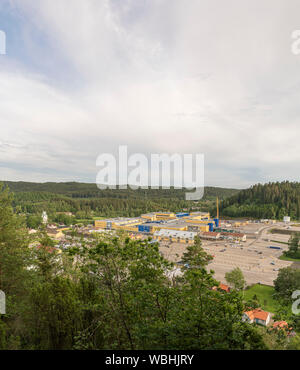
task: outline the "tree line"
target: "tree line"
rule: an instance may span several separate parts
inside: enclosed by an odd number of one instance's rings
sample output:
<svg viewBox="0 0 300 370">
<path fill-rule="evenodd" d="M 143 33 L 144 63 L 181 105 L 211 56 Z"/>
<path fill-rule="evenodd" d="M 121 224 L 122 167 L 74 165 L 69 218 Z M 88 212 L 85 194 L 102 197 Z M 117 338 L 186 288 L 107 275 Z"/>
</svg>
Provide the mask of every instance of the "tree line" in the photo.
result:
<svg viewBox="0 0 300 370">
<path fill-rule="evenodd" d="M 289 215 L 293 219 L 300 219 L 300 182 L 286 182 L 276 182 L 264 184 L 257 184 L 246 190 L 242 190 L 236 194 L 223 200 L 220 206 L 220 211 L 223 216 L 238 217 L 266 218 L 273 219 L 282 219 L 285 215 Z"/>
<path fill-rule="evenodd" d="M 32 227 L 38 223 L 38 219 L 43 211 L 46 211 L 51 221 L 55 221 L 58 212 L 72 212 L 76 219 L 83 219 L 92 221 L 94 217 L 136 217 L 144 213 L 159 211 L 166 211 L 179 212 L 183 210 L 191 211 L 200 209 L 208 212 L 214 203 L 216 195 L 221 199 L 236 193 L 239 190 L 209 187 L 205 187 L 204 198 L 196 202 L 186 201 L 185 198 L 186 189 L 140 189 L 135 190 L 129 189 L 113 189 L 99 190 L 95 184 L 71 183 L 38 183 L 16 182 L 6 182 L 5 185 L 9 185 L 10 190 L 14 192 L 13 206 L 17 213 L 27 215 L 28 223 L 28 227 Z"/>
<path fill-rule="evenodd" d="M 102 190 L 97 187 L 96 184 L 90 183 L 69 182 L 61 183 L 48 182 L 44 183 L 16 182 L 6 181 L 3 183 L 10 188 L 12 192 L 17 193 L 21 192 L 26 193 L 30 192 L 41 193 L 48 193 L 65 195 L 69 197 L 78 198 L 105 198 L 132 199 L 158 199 L 169 198 L 183 200 L 185 199 L 185 192 L 189 190 L 184 188 L 176 189 L 174 187 L 170 187 L 170 189 L 145 189 L 139 188 L 134 190 L 129 187 L 126 189 L 119 189 L 118 185 L 115 189 L 106 189 Z M 204 192 L 204 199 L 213 198 L 217 196 L 221 199 L 236 194 L 239 190 L 235 189 L 215 187 L 205 187 Z"/>
</svg>

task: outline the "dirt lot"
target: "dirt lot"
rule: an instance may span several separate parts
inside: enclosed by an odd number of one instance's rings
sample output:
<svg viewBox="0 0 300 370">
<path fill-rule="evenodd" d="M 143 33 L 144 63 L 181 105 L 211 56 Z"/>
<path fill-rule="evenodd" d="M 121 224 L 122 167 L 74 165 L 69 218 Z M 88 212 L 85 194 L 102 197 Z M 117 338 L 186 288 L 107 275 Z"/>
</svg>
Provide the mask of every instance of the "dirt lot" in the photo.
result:
<svg viewBox="0 0 300 370">
<path fill-rule="evenodd" d="M 272 285 L 278 274 L 278 270 L 283 267 L 292 266 L 292 262 L 279 260 L 278 257 L 289 247 L 281 242 L 288 242 L 289 236 L 280 234 L 271 234 L 268 232 L 272 227 L 259 224 L 252 224 L 243 227 L 241 231 L 247 233 L 247 241 L 238 243 L 226 241 L 202 241 L 202 245 L 206 252 L 214 256 L 213 262 L 208 265 L 208 269 L 214 271 L 216 279 L 225 283 L 225 274 L 238 266 L 243 271 L 247 285 L 258 283 Z M 187 245 L 176 243 L 162 243 L 160 249 L 161 253 L 169 260 L 173 262 L 177 262 L 181 260 L 183 254 L 186 249 Z M 269 246 L 276 246 L 281 248 L 280 250 L 270 249 Z M 286 227 L 278 223 L 275 227 Z"/>
</svg>

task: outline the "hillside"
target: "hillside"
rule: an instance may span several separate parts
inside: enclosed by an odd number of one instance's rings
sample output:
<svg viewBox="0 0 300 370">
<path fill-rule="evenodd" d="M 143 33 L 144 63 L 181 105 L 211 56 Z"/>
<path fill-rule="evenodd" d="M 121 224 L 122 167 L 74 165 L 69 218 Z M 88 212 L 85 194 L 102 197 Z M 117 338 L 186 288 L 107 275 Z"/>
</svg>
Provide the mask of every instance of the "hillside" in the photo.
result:
<svg viewBox="0 0 300 370">
<path fill-rule="evenodd" d="M 282 219 L 284 215 L 289 215 L 293 219 L 300 219 L 300 182 L 289 182 L 280 182 L 255 185 L 232 196 L 223 200 L 220 207 L 221 215 L 233 217 L 246 217 L 261 218 Z"/>
<path fill-rule="evenodd" d="M 143 189 L 133 190 L 129 188 L 125 190 L 110 190 L 112 189 L 101 190 L 97 188 L 96 184 L 72 182 L 58 183 L 51 182 L 43 183 L 19 182 L 3 181 L 10 189 L 13 193 L 22 192 L 44 192 L 64 195 L 75 198 L 121 198 L 126 199 L 147 198 L 151 199 L 158 198 L 170 198 L 185 199 L 185 192 L 188 190 L 182 189 Z M 215 198 L 217 195 L 220 199 L 224 199 L 237 193 L 240 190 L 224 188 L 217 187 L 205 187 L 204 199 Z"/>
<path fill-rule="evenodd" d="M 23 213 L 39 214 L 44 210 L 51 214 L 58 212 L 71 212 L 77 215 L 78 218 L 90 218 L 96 216 L 129 216 L 133 217 L 147 212 L 164 210 L 168 210 L 176 212 L 186 208 L 195 207 L 200 207 L 205 210 L 209 209 L 217 196 L 222 199 L 235 194 L 240 190 L 210 187 L 205 188 L 205 197 L 198 202 L 189 202 L 185 200 L 185 189 L 142 189 L 134 190 L 130 189 L 122 190 L 118 189 L 114 190 L 109 189 L 105 190 L 99 190 L 95 184 L 70 182 L 66 183 L 41 183 L 19 182 L 4 182 L 14 194 L 14 207 Z"/>
</svg>

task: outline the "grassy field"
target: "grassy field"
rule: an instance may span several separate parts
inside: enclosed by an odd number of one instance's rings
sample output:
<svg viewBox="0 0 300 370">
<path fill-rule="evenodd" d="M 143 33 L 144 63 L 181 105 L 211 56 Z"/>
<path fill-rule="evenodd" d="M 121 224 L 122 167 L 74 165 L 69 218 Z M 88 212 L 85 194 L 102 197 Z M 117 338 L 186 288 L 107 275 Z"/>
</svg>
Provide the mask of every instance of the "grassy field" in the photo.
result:
<svg viewBox="0 0 300 370">
<path fill-rule="evenodd" d="M 282 255 L 278 258 L 281 260 L 296 262 L 300 262 L 300 258 L 293 258 L 283 255 Z"/>
<path fill-rule="evenodd" d="M 275 293 L 274 287 L 269 286 L 265 285 L 255 284 L 257 285 L 254 285 L 250 288 L 246 290 L 245 291 L 244 297 L 246 301 L 252 299 L 255 294 L 257 296 L 262 309 L 263 309 L 269 312 L 274 313 L 278 307 L 278 303 L 277 302 L 273 297 L 274 291 Z"/>
<path fill-rule="evenodd" d="M 290 243 L 276 240 L 271 240 L 271 242 L 273 242 L 287 245 Z"/>
</svg>

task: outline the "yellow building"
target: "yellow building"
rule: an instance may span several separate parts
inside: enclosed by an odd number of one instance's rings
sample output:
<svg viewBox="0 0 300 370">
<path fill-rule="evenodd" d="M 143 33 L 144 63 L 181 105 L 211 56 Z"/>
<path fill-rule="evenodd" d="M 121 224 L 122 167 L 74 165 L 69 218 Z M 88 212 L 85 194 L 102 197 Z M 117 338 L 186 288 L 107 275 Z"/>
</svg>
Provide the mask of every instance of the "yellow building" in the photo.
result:
<svg viewBox="0 0 300 370">
<path fill-rule="evenodd" d="M 105 220 L 95 220 L 94 225 L 96 229 L 105 229 L 107 224 L 107 221 Z"/>
<path fill-rule="evenodd" d="M 249 222 L 248 221 L 244 221 L 242 222 L 238 221 L 232 224 L 234 225 L 232 226 L 237 227 L 246 226 Z"/>
<path fill-rule="evenodd" d="M 131 232 L 137 232 L 138 230 L 137 225 L 122 225 L 120 226 L 115 226 L 114 229 L 117 230 L 121 230 Z"/>
<path fill-rule="evenodd" d="M 135 232 L 139 231 L 138 225 L 148 225 L 148 231 L 150 227 L 150 232 L 152 235 L 155 231 L 168 229 L 173 231 L 190 232 L 204 232 L 210 230 L 208 225 L 210 213 L 208 212 L 194 212 L 189 216 L 179 218 L 172 212 L 153 212 L 151 213 L 143 214 L 139 217 L 135 218 L 115 218 L 99 220 L 95 220 L 94 225 L 96 230 L 102 229 L 117 230 L 123 230 L 131 232 Z M 156 221 L 161 221 L 161 223 L 154 223 Z M 151 222 L 154 222 L 152 225 Z"/>
<path fill-rule="evenodd" d="M 199 227 L 199 231 L 204 232 L 209 232 L 209 226 L 207 225 L 200 225 Z"/>
<path fill-rule="evenodd" d="M 149 213 L 147 214 L 143 214 L 142 213 L 141 218 L 146 220 L 149 221 L 156 221 L 156 214 L 154 213 Z"/>
<path fill-rule="evenodd" d="M 188 231 L 201 232 L 208 232 L 209 230 L 209 225 L 205 224 L 189 224 L 187 229 Z"/>
<path fill-rule="evenodd" d="M 199 224 L 207 224 L 209 222 L 215 222 L 210 220 L 205 220 L 194 218 L 189 218 L 191 219 L 187 219 L 184 221 L 188 223 Z"/>
<path fill-rule="evenodd" d="M 146 220 L 149 221 L 166 220 L 176 219 L 176 215 L 172 212 L 152 212 L 154 213 L 143 214 L 142 213 L 141 218 Z"/>
<path fill-rule="evenodd" d="M 131 228 L 140 224 L 142 220 L 139 218 L 111 218 L 113 219 L 99 220 L 95 220 L 94 224 L 96 229 L 112 229 L 116 230 L 117 229 L 121 229 L 130 231 L 134 231 L 136 230 Z"/>
<path fill-rule="evenodd" d="M 208 212 L 191 212 L 189 217 L 195 219 L 200 219 L 198 220 L 205 219 L 210 219 L 210 213 Z"/>
<path fill-rule="evenodd" d="M 156 217 L 156 220 L 165 220 L 176 219 L 176 215 L 174 213 L 170 212 L 157 212 L 155 213 Z"/>
<path fill-rule="evenodd" d="M 52 231 L 47 231 L 47 235 L 50 237 L 51 237 L 55 239 L 62 239 L 64 236 L 63 230 L 50 230 Z"/>
</svg>

